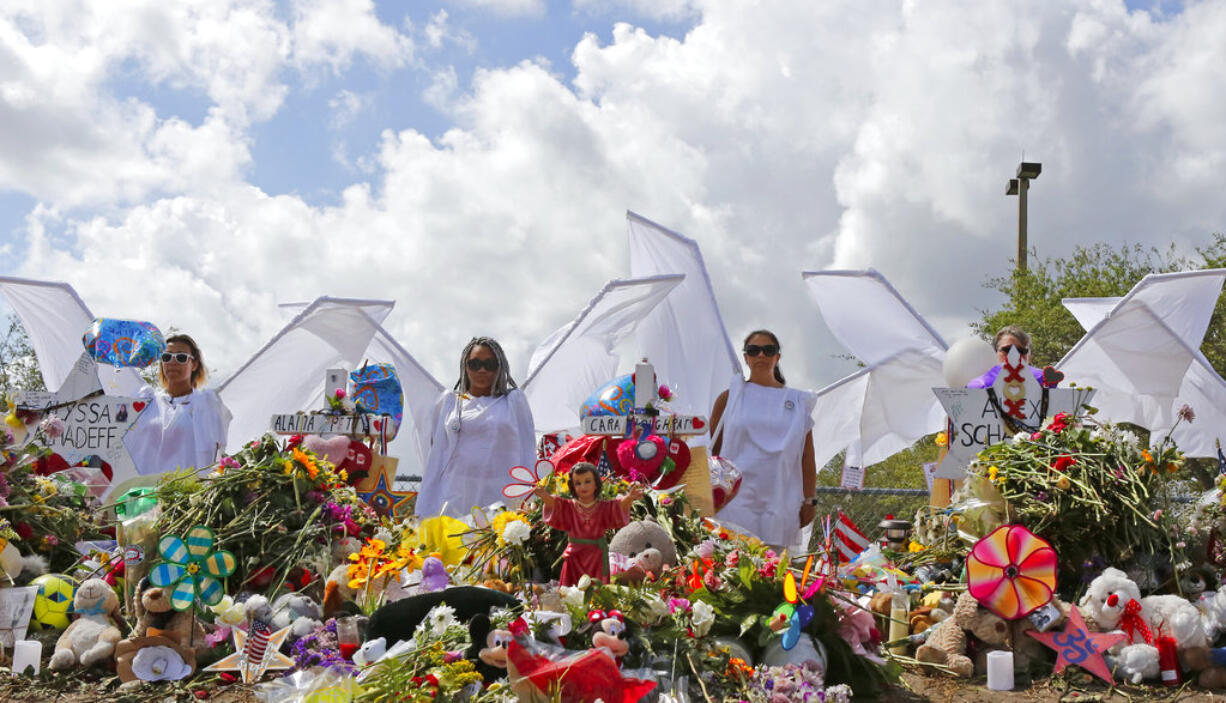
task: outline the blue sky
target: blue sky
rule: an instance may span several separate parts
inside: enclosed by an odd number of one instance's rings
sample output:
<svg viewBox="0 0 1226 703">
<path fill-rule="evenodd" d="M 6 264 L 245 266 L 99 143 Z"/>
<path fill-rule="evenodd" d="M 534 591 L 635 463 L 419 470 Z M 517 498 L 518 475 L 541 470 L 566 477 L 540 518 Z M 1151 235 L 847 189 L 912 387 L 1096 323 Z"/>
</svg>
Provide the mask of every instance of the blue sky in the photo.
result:
<svg viewBox="0 0 1226 703">
<path fill-rule="evenodd" d="M 1000 194 L 1022 151 L 1045 164 L 1031 197 L 1031 243 L 1046 257 L 1099 241 L 1178 246 L 1189 252 L 1226 226 L 1218 180 L 1226 159 L 1225 10 L 1221 2 L 1076 2 L 1023 7 L 1004 1 L 873 4 L 839 0 L 746 6 L 714 0 L 455 0 L 430 4 L 341 0 L 203 0 L 136 9 L 77 1 L 0 10 L 0 25 L 12 38 L 0 66 L 0 240 L 5 274 L 70 281 L 96 310 L 197 331 L 220 348 L 219 365 L 233 369 L 279 327 L 278 303 L 326 294 L 397 299 L 388 325 L 430 369 L 450 369 L 449 350 L 479 330 L 502 336 L 520 367 L 543 337 L 571 318 L 607 279 L 626 274 L 624 211 L 631 209 L 700 241 L 731 336 L 759 326 L 775 327 L 806 355 L 788 362 L 805 386 L 830 382 L 846 368 L 799 280 L 800 269 L 877 267 L 947 338 L 956 339 L 993 299 L 982 281 L 1008 269 L 1017 202 Z"/>
</svg>

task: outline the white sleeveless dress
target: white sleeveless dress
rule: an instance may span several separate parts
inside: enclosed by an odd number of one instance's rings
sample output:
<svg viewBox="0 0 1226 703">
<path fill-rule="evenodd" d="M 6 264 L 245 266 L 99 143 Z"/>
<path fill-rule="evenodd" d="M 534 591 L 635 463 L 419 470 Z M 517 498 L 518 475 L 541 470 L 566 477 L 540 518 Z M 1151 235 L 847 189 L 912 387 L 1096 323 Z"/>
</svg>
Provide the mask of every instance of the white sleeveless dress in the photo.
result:
<svg viewBox="0 0 1226 703">
<path fill-rule="evenodd" d="M 802 477 L 802 457 L 806 435 L 813 427 L 812 412 L 817 399 L 815 393 L 787 387 L 775 388 L 749 383 L 737 374 L 730 385 L 724 414 L 720 455 L 732 461 L 742 471 L 743 479 L 739 494 L 717 514 L 717 519 L 731 523 L 771 545 L 789 545 L 800 535 L 799 512 L 803 500 Z"/>
</svg>

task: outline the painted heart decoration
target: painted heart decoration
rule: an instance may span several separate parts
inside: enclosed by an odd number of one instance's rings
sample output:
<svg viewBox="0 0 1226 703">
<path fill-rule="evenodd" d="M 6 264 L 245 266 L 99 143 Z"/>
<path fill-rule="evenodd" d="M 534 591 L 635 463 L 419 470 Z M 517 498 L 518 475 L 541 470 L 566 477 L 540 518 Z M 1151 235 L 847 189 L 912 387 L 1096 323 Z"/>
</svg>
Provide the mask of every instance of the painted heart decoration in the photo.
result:
<svg viewBox="0 0 1226 703">
<path fill-rule="evenodd" d="M 1043 385 L 1050 388 L 1056 386 L 1065 379 L 1065 374 L 1051 366 L 1046 366 L 1043 370 Z"/>
</svg>

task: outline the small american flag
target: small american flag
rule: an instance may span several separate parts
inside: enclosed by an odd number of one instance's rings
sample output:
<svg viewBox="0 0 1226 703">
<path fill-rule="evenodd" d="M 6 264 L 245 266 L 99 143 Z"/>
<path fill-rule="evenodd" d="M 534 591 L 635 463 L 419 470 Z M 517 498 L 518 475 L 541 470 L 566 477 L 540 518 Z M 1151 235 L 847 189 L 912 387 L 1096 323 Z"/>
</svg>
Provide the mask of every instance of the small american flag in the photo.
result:
<svg viewBox="0 0 1226 703">
<path fill-rule="evenodd" d="M 252 624 L 244 648 L 245 668 L 257 671 L 261 668 L 271 632 L 269 625 L 263 621 L 255 620 Z"/>
<path fill-rule="evenodd" d="M 850 561 L 854 558 L 869 545 L 870 541 L 846 515 L 840 511 L 834 526 L 834 545 L 843 561 Z"/>
</svg>

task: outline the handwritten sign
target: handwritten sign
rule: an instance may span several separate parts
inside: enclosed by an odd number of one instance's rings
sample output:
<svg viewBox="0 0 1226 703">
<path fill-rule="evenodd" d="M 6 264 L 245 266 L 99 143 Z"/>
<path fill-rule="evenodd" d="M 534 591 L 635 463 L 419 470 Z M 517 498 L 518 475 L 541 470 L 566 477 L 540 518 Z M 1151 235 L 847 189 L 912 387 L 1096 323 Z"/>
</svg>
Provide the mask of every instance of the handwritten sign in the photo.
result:
<svg viewBox="0 0 1226 703">
<path fill-rule="evenodd" d="M 934 481 L 936 477 L 936 472 L 938 464 L 937 462 L 927 462 L 922 465 L 922 469 L 929 493 L 933 492 Z"/>
<path fill-rule="evenodd" d="M 34 603 L 38 590 L 37 586 L 20 587 L 0 589 L 0 644 L 5 649 L 12 649 L 16 640 L 25 639 L 29 621 L 31 617 Z"/>
<path fill-rule="evenodd" d="M 858 491 L 864 488 L 865 472 L 863 466 L 854 466 L 844 464 L 841 480 L 841 488 L 848 490 L 853 490 Z"/>
<path fill-rule="evenodd" d="M 382 422 L 389 423 L 388 436 L 394 436 L 397 423 L 394 419 L 367 414 L 350 414 L 304 413 L 278 414 L 271 416 L 270 429 L 276 434 L 340 434 L 354 436 L 370 436 L 379 434 L 380 429 L 376 425 Z"/>
<path fill-rule="evenodd" d="M 102 385 L 98 378 L 96 362 L 86 353 L 79 358 L 62 386 L 54 392 L 40 391 L 26 391 L 15 393 L 15 402 L 19 408 L 36 411 L 44 417 L 54 415 L 63 422 L 64 430 L 59 437 L 43 437 L 47 447 L 71 465 L 80 463 L 89 457 L 96 456 L 111 467 L 113 473 L 110 482 L 99 472 L 89 485 L 99 494 L 108 485 L 115 485 L 139 474 L 123 441 L 124 437 L 152 401 L 140 398 L 102 395 Z M 34 419 L 27 427 L 27 441 L 32 440 L 41 417 Z"/>
<path fill-rule="evenodd" d="M 937 467 L 935 477 L 959 480 L 964 478 L 969 461 L 987 447 L 1008 439 L 1012 434 L 997 412 L 997 405 L 989 395 L 988 389 L 966 389 L 932 388 L 949 417 L 951 430 L 948 434 L 948 452 Z M 1025 415 L 1024 423 L 1033 427 L 1040 427 L 1045 419 L 1063 411 L 1073 415 L 1092 399 L 1094 391 L 1089 389 L 1047 389 L 1047 400 L 1044 414 L 1043 389 L 1031 378 L 1033 388 L 1028 387 L 1022 405 L 1017 406 Z"/>
<path fill-rule="evenodd" d="M 638 415 L 630 416 L 589 416 L 582 419 L 582 430 L 584 434 L 614 436 L 623 436 L 627 434 L 627 424 L 631 417 L 636 424 L 644 424 L 650 418 L 654 433 L 661 436 L 676 435 L 699 435 L 706 432 L 706 418 L 698 416 L 662 415 L 653 417 Z"/>
</svg>

